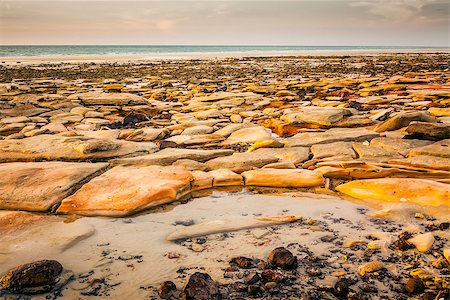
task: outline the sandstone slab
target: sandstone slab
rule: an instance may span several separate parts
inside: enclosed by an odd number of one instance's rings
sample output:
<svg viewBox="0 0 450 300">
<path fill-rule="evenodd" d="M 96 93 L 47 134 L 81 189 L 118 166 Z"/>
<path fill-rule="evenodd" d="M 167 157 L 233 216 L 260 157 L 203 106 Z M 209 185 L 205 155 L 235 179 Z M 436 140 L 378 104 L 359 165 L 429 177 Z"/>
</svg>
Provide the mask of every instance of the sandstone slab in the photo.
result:
<svg viewBox="0 0 450 300">
<path fill-rule="evenodd" d="M 71 196 L 63 200 L 57 212 L 65 214 L 76 214 L 90 216 L 107 216 L 122 217 L 153 207 L 179 200 L 189 195 L 191 186 L 192 176 L 189 172 L 176 168 L 154 166 L 144 167 L 124 167 L 120 166 L 111 169 L 100 176 L 96 177 Z"/>
<path fill-rule="evenodd" d="M 370 146 L 382 148 L 388 150 L 392 150 L 404 156 L 407 156 L 410 150 L 432 144 L 432 141 L 428 141 L 413 139 L 404 139 L 388 137 L 378 137 L 370 140 Z"/>
<path fill-rule="evenodd" d="M 398 113 L 382 123 L 378 124 L 374 129 L 376 132 L 380 132 L 396 130 L 408 126 L 412 121 L 433 122 L 437 122 L 437 119 L 433 116 L 426 112 L 414 111 L 403 111 Z"/>
<path fill-rule="evenodd" d="M 408 178 L 383 178 L 379 179 L 357 180 L 340 185 L 335 189 L 340 192 L 356 198 L 366 200 L 373 200 L 389 202 L 398 202 L 413 203 L 421 205 L 438 206 L 446 206 L 450 209 L 450 185 L 429 180 Z"/>
<path fill-rule="evenodd" d="M 287 148 L 260 148 L 254 151 L 253 153 L 262 157 L 266 156 L 267 157 L 273 157 L 278 158 L 280 162 L 288 162 L 292 163 L 296 165 L 303 162 L 307 160 L 309 156 L 309 148 L 305 147 L 291 147 Z"/>
<path fill-rule="evenodd" d="M 253 127 L 243 128 L 233 132 L 223 143 L 224 145 L 241 144 L 249 144 L 253 143 L 257 141 L 268 140 L 272 139 L 270 130 L 265 128 L 261 126 L 257 126 Z"/>
<path fill-rule="evenodd" d="M 446 157 L 433 156 L 427 155 L 417 155 L 419 156 L 414 156 L 406 158 L 396 159 L 390 159 L 387 163 L 401 165 L 418 168 L 434 169 L 439 170 L 443 170 L 450 171 L 450 158 Z"/>
<path fill-rule="evenodd" d="M 282 187 L 312 187 L 319 186 L 324 184 L 324 180 L 323 176 L 319 173 L 314 171 L 299 169 L 270 169 L 266 168 L 266 169 L 253 170 L 242 173 L 245 181 L 245 185 L 259 186 Z"/>
<path fill-rule="evenodd" d="M 410 157 L 422 155 L 426 155 L 450 158 L 450 139 L 445 139 L 447 140 L 443 140 L 421 147 L 415 148 L 410 151 L 408 155 Z"/>
<path fill-rule="evenodd" d="M 142 166 L 157 165 L 169 165 L 180 159 L 188 159 L 200 162 L 202 162 L 219 157 L 231 155 L 235 151 L 228 149 L 209 150 L 193 149 L 166 148 L 162 150 L 154 153 L 133 158 L 117 159 L 110 162 L 111 165 L 121 165 L 125 166 L 130 165 Z"/>
<path fill-rule="evenodd" d="M 294 147 L 303 146 L 301 147 L 311 146 L 315 144 L 323 144 L 341 141 L 343 142 L 350 141 L 361 141 L 370 140 L 374 138 L 379 136 L 379 134 L 365 128 L 333 128 L 323 132 L 309 132 L 301 133 L 297 134 L 290 138 L 285 139 L 282 141 L 286 147 Z"/>
<path fill-rule="evenodd" d="M 406 128 L 406 132 L 408 132 L 408 138 L 424 139 L 427 140 L 438 141 L 444 139 L 450 139 L 450 125 L 441 123 L 414 122 Z"/>
<path fill-rule="evenodd" d="M 277 162 L 279 158 L 259 154 L 254 152 L 246 152 L 242 153 L 234 153 L 233 155 L 215 158 L 206 162 L 207 165 L 210 170 L 219 169 L 229 169 L 233 171 L 238 173 L 256 168 L 260 168 L 267 164 Z"/>
<path fill-rule="evenodd" d="M 333 156 L 346 157 L 355 158 L 356 155 L 352 147 L 352 142 L 333 142 L 335 143 L 323 144 L 319 144 L 311 146 L 311 150 L 314 159 L 320 159 L 328 157 L 335 157 Z"/>
<path fill-rule="evenodd" d="M 81 136 L 65 137 L 66 136 L 42 134 L 38 136 L 30 137 L 19 140 L 0 140 L 0 162 L 29 161 L 55 160 L 68 161 L 93 160 L 104 160 L 117 157 L 132 156 L 150 153 L 156 151 L 156 145 L 152 143 L 137 143 L 125 141 L 90 138 Z"/>
<path fill-rule="evenodd" d="M 0 209 L 38 211 L 45 212 L 58 205 L 67 196 L 74 192 L 84 183 L 104 170 L 108 164 L 100 163 L 93 164 L 89 163 L 44 162 L 40 162 L 24 163 L 18 162 L 16 163 L 10 163 L 0 164 Z"/>
<path fill-rule="evenodd" d="M 148 104 L 148 101 L 144 97 L 133 94 L 127 93 L 115 93 L 93 92 L 88 92 L 86 93 L 81 93 L 72 95 L 67 98 L 70 100 L 80 100 L 85 105 L 137 105 Z"/>
</svg>

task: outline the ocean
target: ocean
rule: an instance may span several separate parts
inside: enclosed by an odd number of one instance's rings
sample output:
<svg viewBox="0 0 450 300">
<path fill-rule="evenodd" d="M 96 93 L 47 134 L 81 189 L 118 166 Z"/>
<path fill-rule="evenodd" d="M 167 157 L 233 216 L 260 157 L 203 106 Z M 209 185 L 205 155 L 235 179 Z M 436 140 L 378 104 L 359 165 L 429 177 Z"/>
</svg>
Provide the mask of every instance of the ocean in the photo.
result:
<svg viewBox="0 0 450 300">
<path fill-rule="evenodd" d="M 129 55 L 162 54 L 212 53 L 220 53 L 243 52 L 255 53 L 274 52 L 290 52 L 294 51 L 298 52 L 323 51 L 341 51 L 364 50 L 422 50 L 426 49 L 439 50 L 448 50 L 448 47 L 423 47 L 401 46 L 233 46 L 215 46 L 210 45 L 200 46 L 172 45 L 160 45 L 156 46 L 148 45 L 66 45 L 62 46 L 51 45 L 47 46 L 0 46 L 0 57 L 17 56 L 43 56 L 66 55 Z"/>
</svg>

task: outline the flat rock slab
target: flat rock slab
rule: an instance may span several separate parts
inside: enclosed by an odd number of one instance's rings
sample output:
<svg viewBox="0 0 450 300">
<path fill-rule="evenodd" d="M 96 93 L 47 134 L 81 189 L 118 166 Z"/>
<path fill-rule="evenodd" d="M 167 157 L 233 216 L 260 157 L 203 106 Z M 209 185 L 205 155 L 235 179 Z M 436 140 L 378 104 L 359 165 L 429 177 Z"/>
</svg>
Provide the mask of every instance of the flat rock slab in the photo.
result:
<svg viewBox="0 0 450 300">
<path fill-rule="evenodd" d="M 450 139 L 445 139 L 447 140 L 442 140 L 426 146 L 415 148 L 410 151 L 408 156 L 411 157 L 415 156 L 426 155 L 444 157 L 450 158 Z"/>
<path fill-rule="evenodd" d="M 31 226 L 44 222 L 50 218 L 58 218 L 55 216 L 48 216 L 40 214 L 36 214 L 28 212 L 16 211 L 0 210 L 0 240 L 3 241 L 7 235 L 12 233 L 15 234 L 23 230 L 27 229 Z"/>
<path fill-rule="evenodd" d="M 109 163 L 114 166 L 120 165 L 125 166 L 139 166 L 160 165 L 162 166 L 171 164 L 178 160 L 183 159 L 188 159 L 200 162 L 202 162 L 219 157 L 231 155 L 235 152 L 229 149 L 209 150 L 186 149 L 170 148 L 166 148 L 158 152 L 133 158 L 115 159 Z"/>
<path fill-rule="evenodd" d="M 437 141 L 444 139 L 450 139 L 450 125 L 442 123 L 413 122 L 415 123 L 410 123 L 406 130 L 409 133 L 408 138 L 413 138 Z"/>
<path fill-rule="evenodd" d="M 47 134 L 16 140 L 0 140 L 0 162 L 34 161 L 53 160 L 69 161 L 92 160 L 105 160 L 118 157 L 146 154 L 156 151 L 157 147 L 154 143 L 140 143 L 117 140 L 98 139 L 79 136 L 68 137 L 56 135 L 45 135 Z"/>
<path fill-rule="evenodd" d="M 323 132 L 312 132 L 300 133 L 290 138 L 285 139 L 282 141 L 286 147 L 292 147 L 301 146 L 305 147 L 310 146 L 317 144 L 323 144 L 341 141 L 343 142 L 352 141 L 361 141 L 370 140 L 374 138 L 379 136 L 379 134 L 365 128 L 333 128 Z"/>
<path fill-rule="evenodd" d="M 438 120 L 427 112 L 415 111 L 402 111 L 382 123 L 378 124 L 374 129 L 376 132 L 380 132 L 396 130 L 408 126 L 412 121 L 433 122 L 437 122 Z"/>
<path fill-rule="evenodd" d="M 392 159 L 387 162 L 391 164 L 396 164 L 419 168 L 423 168 L 450 171 L 450 158 L 446 157 L 432 156 L 424 155 L 415 156 L 406 158 L 398 159 Z"/>
<path fill-rule="evenodd" d="M 356 180 L 340 185 L 335 189 L 340 192 L 356 198 L 366 200 L 374 200 L 388 202 L 402 202 L 413 203 L 421 205 L 438 206 L 445 206 L 450 210 L 450 184 L 440 183 L 430 180 L 406 178 L 382 178 L 380 179 Z"/>
<path fill-rule="evenodd" d="M 242 173 L 243 178 L 244 176 L 245 185 L 256 186 L 283 187 L 314 187 L 324 185 L 324 177 L 318 172 L 300 169 L 270 169 L 266 168 L 266 169 L 253 170 Z"/>
<path fill-rule="evenodd" d="M 234 153 L 233 155 L 222 157 L 217 158 L 207 161 L 206 164 L 210 170 L 221 169 L 225 168 L 233 171 L 238 173 L 256 168 L 259 168 L 271 163 L 277 162 L 279 159 L 273 156 L 262 155 L 258 153 L 254 152 Z"/>
<path fill-rule="evenodd" d="M 108 164 L 102 163 L 93 164 L 89 163 L 44 162 L 19 163 L 10 163 L 0 164 L 0 209 L 36 211 L 44 212 L 48 211 L 53 207 L 57 205 L 66 197 L 75 191 L 85 182 L 106 168 Z"/>
<path fill-rule="evenodd" d="M 192 177 L 191 173 L 177 168 L 153 166 L 143 167 L 125 167 L 119 166 L 111 169 L 87 183 L 74 194 L 63 200 L 57 212 L 65 214 L 76 214 L 90 216 L 99 216 L 122 217 L 153 207 L 172 202 L 180 199 L 186 196 L 190 193 Z"/>
<path fill-rule="evenodd" d="M 261 126 L 257 126 L 253 127 L 243 128 L 233 132 L 223 143 L 224 145 L 243 144 L 250 144 L 259 141 L 267 140 L 271 140 L 272 138 L 270 129 L 267 129 Z"/>
<path fill-rule="evenodd" d="M 85 105 L 135 105 L 148 104 L 148 101 L 143 97 L 134 94 L 126 93 L 115 93 L 93 92 L 88 92 L 86 93 L 81 93 L 72 95 L 67 98 L 70 100 L 80 100 Z"/>
<path fill-rule="evenodd" d="M 311 146 L 311 151 L 314 155 L 313 159 L 320 159 L 324 158 L 337 156 L 344 157 L 356 158 L 356 154 L 352 146 L 352 142 L 333 142 L 335 143 L 323 144 L 319 144 Z"/>
<path fill-rule="evenodd" d="M 393 158 L 404 158 L 400 154 L 393 150 L 388 150 L 384 148 L 371 146 L 369 145 L 365 145 L 364 143 L 358 142 L 360 143 L 353 143 L 353 148 L 360 158 L 365 159 L 380 158 L 384 158 L 388 159 Z"/>
<path fill-rule="evenodd" d="M 386 137 L 378 137 L 370 140 L 370 146 L 382 148 L 388 150 L 392 150 L 404 156 L 408 155 L 409 151 L 415 148 L 422 147 L 433 143 L 432 141 L 428 141 L 415 139 L 405 139 Z"/>
<path fill-rule="evenodd" d="M 295 164 L 295 165 L 303 162 L 307 160 L 309 156 L 309 147 L 290 147 L 288 148 L 259 148 L 253 152 L 255 155 L 278 158 L 282 162 L 289 162 Z"/>
<path fill-rule="evenodd" d="M 346 109 L 335 108 L 323 107 L 304 107 L 300 109 L 299 108 L 299 112 L 294 112 L 288 115 L 283 116 L 281 119 L 282 120 L 289 124 L 296 123 L 303 123 L 316 124 L 320 125 L 329 126 L 343 119 L 345 115 L 351 115 L 350 111 Z"/>
</svg>

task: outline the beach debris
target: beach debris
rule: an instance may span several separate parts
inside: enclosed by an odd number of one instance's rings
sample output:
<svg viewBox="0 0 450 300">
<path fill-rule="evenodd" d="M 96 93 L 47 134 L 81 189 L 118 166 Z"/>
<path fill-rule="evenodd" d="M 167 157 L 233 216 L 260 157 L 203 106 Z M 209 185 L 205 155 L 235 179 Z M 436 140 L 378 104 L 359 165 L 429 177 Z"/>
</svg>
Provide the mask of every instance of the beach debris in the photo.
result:
<svg viewBox="0 0 450 300">
<path fill-rule="evenodd" d="M 50 291 L 56 283 L 59 276 L 63 270 L 63 266 L 58 261 L 52 260 L 41 260 L 21 265 L 4 273 L 0 279 L 0 285 L 11 292 L 16 293 L 34 293 L 32 289 L 41 288 L 40 292 Z"/>
<path fill-rule="evenodd" d="M 291 270 L 297 268 L 298 264 L 298 261 L 296 256 L 292 254 L 292 252 L 287 249 L 283 247 L 279 247 L 274 249 L 269 253 L 268 260 L 271 264 L 281 268 L 285 270 Z"/>
<path fill-rule="evenodd" d="M 198 272 L 193 273 L 195 274 L 190 275 L 182 289 L 182 300 L 211 300 L 220 299 L 221 297 L 219 289 L 219 284 L 212 279 L 209 274 Z"/>
</svg>

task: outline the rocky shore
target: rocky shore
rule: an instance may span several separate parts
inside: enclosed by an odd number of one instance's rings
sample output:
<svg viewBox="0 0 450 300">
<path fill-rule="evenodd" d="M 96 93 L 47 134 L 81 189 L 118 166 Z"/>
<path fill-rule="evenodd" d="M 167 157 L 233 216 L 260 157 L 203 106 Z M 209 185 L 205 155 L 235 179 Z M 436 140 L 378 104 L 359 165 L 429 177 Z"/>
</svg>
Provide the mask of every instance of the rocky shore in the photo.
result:
<svg viewBox="0 0 450 300">
<path fill-rule="evenodd" d="M 0 66 L 0 276 L 0 298 L 15 299 L 39 297 L 84 299 L 92 297 L 194 299 L 445 299 L 449 297 L 450 213 L 450 55 L 444 53 L 351 56 L 257 57 L 202 60 L 147 61 L 128 63 L 66 63 Z"/>
</svg>

